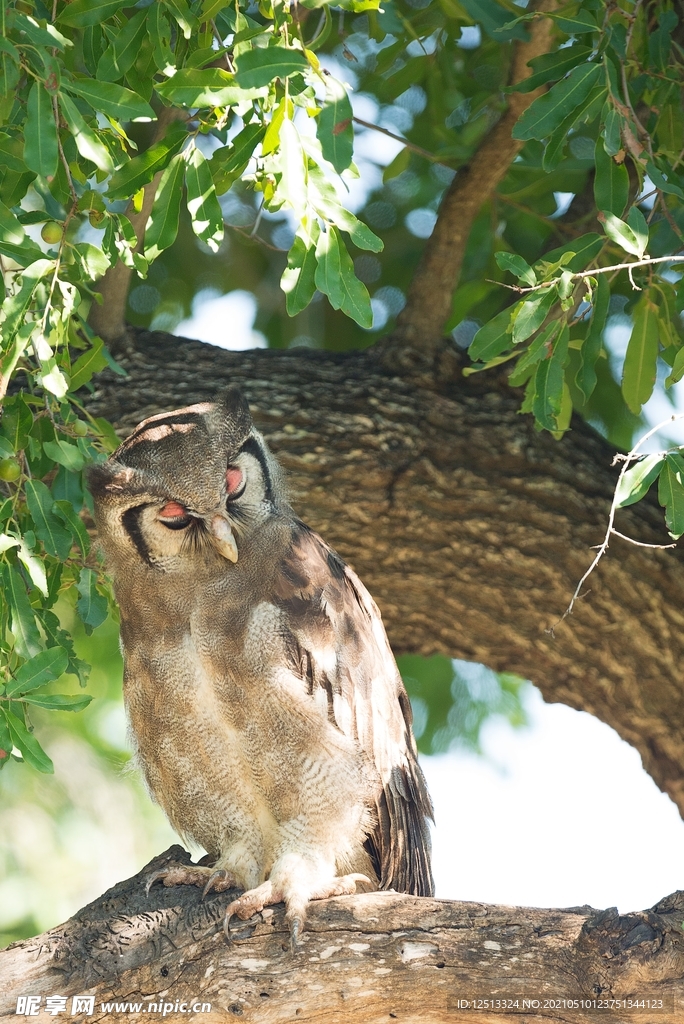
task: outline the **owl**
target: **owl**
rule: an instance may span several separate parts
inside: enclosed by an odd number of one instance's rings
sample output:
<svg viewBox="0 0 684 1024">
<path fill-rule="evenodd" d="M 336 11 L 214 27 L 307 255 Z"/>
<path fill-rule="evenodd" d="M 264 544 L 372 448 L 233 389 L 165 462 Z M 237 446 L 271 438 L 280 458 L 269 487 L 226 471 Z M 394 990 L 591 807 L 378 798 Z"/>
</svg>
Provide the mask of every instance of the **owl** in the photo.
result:
<svg viewBox="0 0 684 1024">
<path fill-rule="evenodd" d="M 107 461 L 91 468 L 89 476 L 98 530 L 120 607 L 125 701 L 139 761 L 150 790 L 179 834 L 205 848 L 214 867 L 174 865 L 147 881 L 202 886 L 205 892 L 233 888 L 243 892 L 226 907 L 225 930 L 234 915 L 244 920 L 272 904 L 284 902 L 293 943 L 296 947 L 310 901 L 355 892 L 357 886 L 433 895 L 428 821 L 433 809 L 416 754 L 411 709 L 375 603 L 353 570 L 295 515 L 287 500 L 281 469 L 252 421 L 248 405 L 238 388 L 231 388 L 217 400 L 150 417 L 140 424 Z"/>
</svg>

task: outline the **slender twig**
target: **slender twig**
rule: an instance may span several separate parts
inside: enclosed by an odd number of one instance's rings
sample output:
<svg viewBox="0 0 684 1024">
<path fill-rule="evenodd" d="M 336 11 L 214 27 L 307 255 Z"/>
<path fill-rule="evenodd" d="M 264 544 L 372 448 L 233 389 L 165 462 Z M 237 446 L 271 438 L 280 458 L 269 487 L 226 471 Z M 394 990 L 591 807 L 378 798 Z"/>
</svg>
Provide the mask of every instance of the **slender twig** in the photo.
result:
<svg viewBox="0 0 684 1024">
<path fill-rule="evenodd" d="M 622 460 L 622 467 L 614 491 L 609 514 L 608 522 L 603 542 L 597 546 L 597 554 L 584 574 L 579 581 L 568 606 L 560 618 L 546 632 L 553 635 L 556 627 L 560 625 L 572 612 L 584 584 L 608 549 L 611 536 L 615 535 L 637 546 L 647 547 L 659 549 L 668 549 L 676 546 L 676 544 L 648 544 L 634 540 L 615 530 L 614 525 L 615 516 L 618 508 L 618 495 L 622 481 L 630 464 L 638 460 L 643 454 L 639 450 L 643 444 L 655 434 L 672 422 L 684 418 L 684 413 L 673 414 L 670 418 L 659 423 L 644 434 L 627 455 L 617 455 L 615 461 Z"/>
<path fill-rule="evenodd" d="M 260 243 L 268 249 L 275 252 L 286 253 L 288 250 L 273 245 L 265 240 L 259 235 L 255 235 L 227 222 L 223 221 L 226 228 L 239 234 L 249 241 Z"/>
<path fill-rule="evenodd" d="M 354 116 L 352 119 L 354 123 L 383 134 L 397 141 L 402 143 L 405 147 L 423 157 L 431 162 L 453 169 L 450 165 L 445 163 L 433 154 L 411 142 L 405 138 L 393 132 L 378 125 Z"/>
<path fill-rule="evenodd" d="M 675 263 L 684 262 L 684 254 L 652 258 L 647 258 L 637 261 L 588 270 L 572 274 L 572 280 L 581 279 L 606 273 L 615 272 L 627 269 L 631 276 L 633 269 L 643 266 L 664 263 Z M 519 294 L 526 294 L 556 284 L 557 280 L 550 280 L 534 286 L 524 287 L 491 281 Z"/>
</svg>

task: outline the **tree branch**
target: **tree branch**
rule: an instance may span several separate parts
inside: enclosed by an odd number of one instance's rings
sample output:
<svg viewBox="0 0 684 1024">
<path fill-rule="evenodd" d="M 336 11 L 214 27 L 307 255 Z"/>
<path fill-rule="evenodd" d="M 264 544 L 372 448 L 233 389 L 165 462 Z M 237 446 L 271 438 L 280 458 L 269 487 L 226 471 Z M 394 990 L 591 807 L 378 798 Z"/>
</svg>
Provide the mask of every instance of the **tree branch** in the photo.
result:
<svg viewBox="0 0 684 1024">
<path fill-rule="evenodd" d="M 507 172 L 510 165 L 524 144 L 512 138 L 513 127 L 522 113 L 544 89 L 526 93 L 513 92 L 509 96 L 508 108 L 496 125 L 487 135 L 467 166 L 459 169 L 443 198 L 434 230 L 426 244 L 420 263 L 411 283 L 406 305 L 398 318 L 392 341 L 428 353 L 433 352 L 441 339 L 443 326 L 449 315 L 452 295 L 459 278 L 467 241 L 473 224 L 482 206 L 492 195 Z M 510 84 L 518 84 L 533 73 L 528 64 L 531 59 L 548 51 L 552 41 L 553 22 L 548 18 L 537 18 L 531 21 L 529 42 L 514 42 L 510 79 Z M 541 0 L 536 9 L 547 12 L 558 6 L 555 0 Z"/>
<path fill-rule="evenodd" d="M 577 416 L 563 441 L 535 430 L 531 417 L 519 416 L 520 395 L 492 372 L 462 380 L 455 350 L 441 364 L 445 375 L 437 380 L 422 368 L 390 371 L 375 349 L 345 354 L 307 350 L 230 352 L 167 335 L 131 332 L 132 347 L 118 357 L 131 373 L 129 380 L 102 373 L 88 407 L 128 432 L 143 416 L 210 398 L 230 382 L 243 386 L 258 422 L 286 469 L 295 510 L 354 566 L 380 605 L 394 651 L 446 655 L 482 662 L 499 671 L 514 671 L 538 685 L 547 701 L 558 701 L 600 717 L 640 751 L 645 768 L 684 812 L 684 695 L 680 667 L 684 660 L 682 551 L 645 550 L 616 538 L 592 578 L 591 589 L 552 637 L 547 630 L 558 620 L 603 537 L 619 468 L 610 468 L 615 451 Z M 668 543 L 661 510 L 655 496 L 618 512 L 615 528 L 642 543 Z"/>
<path fill-rule="evenodd" d="M 3 987 L 0 1015 L 13 1017 L 19 996 L 40 996 L 43 1010 L 47 996 L 94 995 L 93 1012 L 84 1020 L 161 1021 L 168 1013 L 176 1020 L 176 1004 L 203 1005 L 188 1019 L 214 1024 L 235 1018 L 267 1023 L 341 1021 L 347 1024 L 373 1024 L 395 1019 L 413 1024 L 477 1021 L 499 1024 L 519 1015 L 525 1020 L 592 1022 L 597 1019 L 628 1020 L 633 1024 L 674 1024 L 682 1018 L 684 892 L 662 899 L 652 910 L 621 915 L 615 910 L 517 908 L 414 897 L 386 891 L 311 903 L 300 952 L 291 953 L 282 905 L 239 925 L 229 945 L 220 926 L 231 893 L 213 894 L 203 901 L 197 888 L 155 886 L 145 897 L 145 877 L 169 861 L 189 863 L 189 855 L 174 846 L 131 879 L 121 883 L 59 927 L 0 952 Z M 101 1005 L 114 999 L 120 1006 L 106 1010 Z M 38 1022 L 55 1019 L 41 1012 Z M 139 1003 L 137 1012 L 121 1005 Z"/>
</svg>

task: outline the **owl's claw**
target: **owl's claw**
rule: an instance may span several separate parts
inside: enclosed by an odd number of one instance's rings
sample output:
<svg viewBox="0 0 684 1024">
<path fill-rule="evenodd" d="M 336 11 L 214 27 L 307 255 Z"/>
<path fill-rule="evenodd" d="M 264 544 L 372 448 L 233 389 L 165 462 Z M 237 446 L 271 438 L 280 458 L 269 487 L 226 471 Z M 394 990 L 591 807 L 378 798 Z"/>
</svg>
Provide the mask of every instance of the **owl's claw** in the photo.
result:
<svg viewBox="0 0 684 1024">
<path fill-rule="evenodd" d="M 225 869 L 215 869 L 198 865 L 173 865 L 167 868 L 160 869 L 152 873 L 148 878 L 145 887 L 147 896 L 155 882 L 161 880 L 165 887 L 185 884 L 198 886 L 203 888 L 203 897 L 212 890 L 219 892 L 238 887 L 236 879 Z"/>
<path fill-rule="evenodd" d="M 261 885 L 245 893 L 231 902 L 226 909 L 224 920 L 224 932 L 228 940 L 232 942 L 229 925 L 232 918 L 237 917 L 241 920 L 245 921 L 263 910 L 266 906 L 278 903 L 284 900 L 283 894 L 275 889 L 269 880 Z"/>
<path fill-rule="evenodd" d="M 202 894 L 202 898 L 206 897 L 209 892 L 213 889 L 217 892 L 223 891 L 230 888 L 236 888 L 236 881 L 226 869 L 217 869 L 212 872 L 203 889 Z"/>
</svg>

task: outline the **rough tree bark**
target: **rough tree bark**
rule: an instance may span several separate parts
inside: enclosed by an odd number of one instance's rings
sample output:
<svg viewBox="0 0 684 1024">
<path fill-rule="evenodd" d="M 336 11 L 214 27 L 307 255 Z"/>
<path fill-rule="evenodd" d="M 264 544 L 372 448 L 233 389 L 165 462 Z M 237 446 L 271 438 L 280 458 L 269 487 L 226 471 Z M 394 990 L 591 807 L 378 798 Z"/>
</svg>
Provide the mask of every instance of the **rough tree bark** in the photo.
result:
<svg viewBox="0 0 684 1024">
<path fill-rule="evenodd" d="M 13 1016 L 19 996 L 42 996 L 38 1023 L 56 1019 L 45 1014 L 45 996 L 67 996 L 69 1012 L 73 995 L 94 995 L 93 1013 L 69 1018 L 88 1022 L 178 1020 L 181 1004 L 190 1009 L 180 1019 L 208 1024 L 233 1020 L 269 1024 L 294 1021 L 336 1024 L 447 1024 L 497 1024 L 514 1014 L 525 1023 L 557 1021 L 589 1022 L 598 1020 L 636 1024 L 676 1024 L 684 1017 L 684 935 L 684 892 L 661 901 L 651 910 L 626 915 L 584 907 L 561 910 L 492 906 L 381 893 L 338 898 L 312 905 L 301 949 L 292 954 L 282 907 L 276 908 L 237 928 L 229 944 L 220 925 L 230 894 L 213 895 L 202 903 L 197 889 L 153 887 L 147 899 L 144 894 L 144 874 L 171 860 L 189 859 L 182 849 L 173 847 L 134 878 L 121 883 L 65 923 L 42 936 L 16 944 L 1 955 L 3 987 L 0 997 L 0 1017 Z"/>
<path fill-rule="evenodd" d="M 594 713 L 639 750 L 647 770 L 684 813 L 684 698 L 681 681 L 684 582 L 681 554 L 634 547 L 616 539 L 571 616 L 557 624 L 603 533 L 615 477 L 610 447 L 577 417 L 562 442 L 535 431 L 529 418 L 518 415 L 520 396 L 493 374 L 463 379 L 458 350 L 439 338 L 472 220 L 515 155 L 507 114 L 486 160 L 478 156 L 449 189 L 396 335 L 370 350 L 343 355 L 305 350 L 232 353 L 161 334 L 130 330 L 118 341 L 117 356 L 129 372 L 127 380 L 101 373 L 89 407 L 125 432 L 147 414 L 212 397 L 226 383 L 242 384 L 259 424 L 287 470 L 294 506 L 357 570 L 379 602 L 395 652 L 443 653 L 518 672 L 538 685 L 545 698 Z M 198 1000 L 212 1003 L 212 1012 L 188 1015 L 199 1020 L 372 1022 L 396 1019 L 408 1022 L 497 1021 L 514 1012 L 524 1021 L 596 1019 L 600 1009 L 566 1001 L 606 999 L 601 1019 L 673 1022 L 684 1018 L 683 893 L 673 894 L 650 911 L 620 917 L 615 911 L 515 909 L 377 894 L 341 898 L 312 906 L 302 953 L 290 954 L 281 909 L 241 928 L 231 947 L 217 928 L 228 893 L 201 901 L 198 890 L 154 888 L 146 901 L 140 875 L 111 891 L 63 926 L 0 953 L 1 1013 L 13 1014 L 17 996 L 92 993 L 101 1001 L 144 1001 L 145 1021 L 165 1014 L 147 1010 L 147 1002 Z M 665 540 L 661 511 L 653 498 L 621 512 L 618 528 L 638 541 Z M 548 28 L 541 19 L 513 57 L 514 76 L 544 45 Z M 663 1000 L 662 1007 L 611 1007 L 610 999 Z M 115 287 L 114 325 L 123 314 L 121 281 Z M 108 1017 L 137 1020 L 137 1013 L 113 1011 Z M 473 1007 L 474 999 L 500 1001 Z"/>
</svg>

